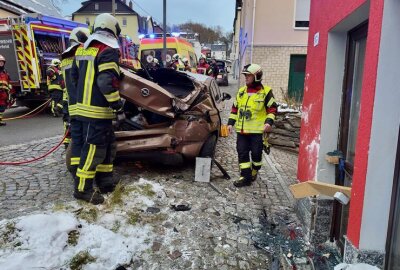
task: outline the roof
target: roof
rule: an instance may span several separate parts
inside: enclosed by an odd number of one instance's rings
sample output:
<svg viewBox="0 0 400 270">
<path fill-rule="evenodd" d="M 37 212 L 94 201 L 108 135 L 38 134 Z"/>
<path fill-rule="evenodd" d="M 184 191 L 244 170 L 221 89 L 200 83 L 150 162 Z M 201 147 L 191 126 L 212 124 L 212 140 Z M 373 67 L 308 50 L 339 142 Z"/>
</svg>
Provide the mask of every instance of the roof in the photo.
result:
<svg viewBox="0 0 400 270">
<path fill-rule="evenodd" d="M 19 15 L 29 13 L 38 13 L 44 15 L 55 17 L 62 18 L 62 16 L 60 12 L 53 4 L 51 0 L 6 0 L 2 1 L 1 6 L 5 7 L 4 6 L 14 13 L 18 13 Z"/>
<path fill-rule="evenodd" d="M 108 13 L 112 13 L 112 2 L 109 0 L 89 0 L 81 3 L 82 5 L 79 9 L 72 13 L 73 15 L 78 14 L 98 14 L 108 12 Z M 120 0 L 116 0 L 117 8 L 115 11 L 115 14 L 128 14 L 137 15 L 139 14 L 130 7 L 125 2 Z M 95 7 L 95 3 L 99 3 L 98 9 L 96 11 Z"/>
</svg>

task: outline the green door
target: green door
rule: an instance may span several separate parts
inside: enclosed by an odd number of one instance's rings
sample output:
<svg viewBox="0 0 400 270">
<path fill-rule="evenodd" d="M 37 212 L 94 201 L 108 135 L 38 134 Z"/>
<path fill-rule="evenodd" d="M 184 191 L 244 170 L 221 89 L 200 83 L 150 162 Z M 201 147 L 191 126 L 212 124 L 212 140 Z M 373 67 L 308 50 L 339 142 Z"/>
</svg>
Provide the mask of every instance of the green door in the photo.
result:
<svg viewBox="0 0 400 270">
<path fill-rule="evenodd" d="M 288 94 L 290 98 L 294 98 L 296 101 L 301 102 L 303 98 L 304 87 L 304 83 L 306 64 L 306 55 L 291 55 L 290 62 L 289 79 L 288 90 Z"/>
</svg>

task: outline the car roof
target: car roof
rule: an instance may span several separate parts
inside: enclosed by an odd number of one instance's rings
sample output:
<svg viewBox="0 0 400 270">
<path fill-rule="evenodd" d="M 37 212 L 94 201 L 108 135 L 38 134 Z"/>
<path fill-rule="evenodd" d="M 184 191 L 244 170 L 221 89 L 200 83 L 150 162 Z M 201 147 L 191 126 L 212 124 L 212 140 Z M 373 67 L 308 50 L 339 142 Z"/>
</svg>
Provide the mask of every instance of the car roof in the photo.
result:
<svg viewBox="0 0 400 270">
<path fill-rule="evenodd" d="M 188 72 L 185 72 L 188 76 L 193 77 L 196 81 L 209 85 L 211 80 L 212 79 L 208 76 L 201 74 L 194 73 L 190 72 L 186 71 Z"/>
</svg>

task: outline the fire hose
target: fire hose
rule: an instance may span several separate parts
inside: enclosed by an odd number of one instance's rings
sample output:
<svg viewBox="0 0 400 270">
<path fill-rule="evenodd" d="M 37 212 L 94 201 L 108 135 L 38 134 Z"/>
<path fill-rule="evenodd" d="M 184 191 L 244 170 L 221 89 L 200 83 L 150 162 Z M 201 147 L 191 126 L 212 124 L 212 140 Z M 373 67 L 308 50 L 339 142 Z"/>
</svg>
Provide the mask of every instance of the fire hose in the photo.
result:
<svg viewBox="0 0 400 270">
<path fill-rule="evenodd" d="M 51 99 L 48 100 L 33 110 L 27 113 L 20 116 L 9 118 L 4 118 L 3 121 L 7 121 L 19 119 L 32 117 L 40 113 L 44 110 L 46 109 L 46 105 L 48 105 L 50 103 Z"/>
<path fill-rule="evenodd" d="M 9 161 L 1 162 L 0 160 L 0 166 L 3 165 L 17 166 L 20 165 L 31 163 L 37 161 L 46 157 L 52 153 L 59 148 L 64 141 L 64 140 L 67 136 L 69 132 L 69 129 L 64 135 L 62 139 L 57 145 L 52 148 L 46 153 L 40 156 L 30 160 L 20 161 Z"/>
</svg>

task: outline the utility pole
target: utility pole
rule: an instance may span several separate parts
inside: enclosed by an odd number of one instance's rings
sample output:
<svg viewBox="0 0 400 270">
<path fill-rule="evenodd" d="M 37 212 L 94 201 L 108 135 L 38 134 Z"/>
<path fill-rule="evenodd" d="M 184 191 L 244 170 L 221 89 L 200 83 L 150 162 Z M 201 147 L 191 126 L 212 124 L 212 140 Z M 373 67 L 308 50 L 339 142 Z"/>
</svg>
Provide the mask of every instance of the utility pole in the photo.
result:
<svg viewBox="0 0 400 270">
<path fill-rule="evenodd" d="M 163 67 L 166 67 L 167 63 L 166 56 L 167 56 L 166 39 L 166 5 L 166 0 L 163 0 L 163 54 L 162 58 L 163 62 Z"/>
<path fill-rule="evenodd" d="M 116 6 L 115 0 L 112 0 L 112 14 L 115 18 L 115 4 Z"/>
</svg>

